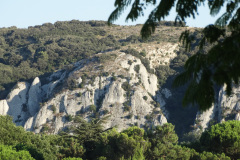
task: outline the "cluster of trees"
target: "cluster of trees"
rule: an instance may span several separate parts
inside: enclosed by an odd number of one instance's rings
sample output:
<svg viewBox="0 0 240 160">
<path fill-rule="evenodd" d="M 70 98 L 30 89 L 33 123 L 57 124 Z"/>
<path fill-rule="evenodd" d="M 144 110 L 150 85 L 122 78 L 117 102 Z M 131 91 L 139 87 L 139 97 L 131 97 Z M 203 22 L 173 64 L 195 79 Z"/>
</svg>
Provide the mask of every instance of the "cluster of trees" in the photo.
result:
<svg viewBox="0 0 240 160">
<path fill-rule="evenodd" d="M 73 20 L 69 22 L 57 22 L 53 24 L 47 23 L 40 26 L 29 27 L 28 29 L 17 29 L 16 27 L 4 28 L 0 28 L 0 77 L 5 77 L 0 79 L 0 93 L 6 89 L 11 88 L 12 83 L 21 80 L 27 80 L 46 73 L 54 71 L 57 69 L 61 69 L 65 65 L 73 63 L 82 59 L 87 58 L 97 53 L 108 50 L 118 48 L 120 44 L 113 35 L 108 35 L 104 28 L 107 22 L 99 21 L 82 22 Z"/>
<path fill-rule="evenodd" d="M 208 160 L 208 159 L 231 160 L 229 159 L 237 160 L 240 156 L 240 121 L 229 121 L 219 124 L 213 126 L 202 134 L 200 140 L 190 143 L 184 143 L 180 145 L 178 142 L 178 137 L 175 132 L 172 124 L 168 123 L 161 126 L 157 126 L 152 129 L 144 131 L 143 129 L 133 126 L 121 132 L 117 132 L 115 128 L 104 130 L 102 128 L 99 120 L 94 119 L 89 123 L 86 122 L 79 117 L 75 117 L 73 120 L 76 125 L 71 127 L 57 135 L 35 134 L 25 131 L 22 127 L 18 127 L 12 123 L 12 119 L 8 116 L 0 116 L 0 158 L 8 160 L 14 156 L 18 159 L 33 159 L 42 160 L 47 159 L 51 160 L 58 159 L 81 159 L 118 160 L 122 159 L 131 160 L 152 159 L 150 160 L 171 159 Z"/>
</svg>

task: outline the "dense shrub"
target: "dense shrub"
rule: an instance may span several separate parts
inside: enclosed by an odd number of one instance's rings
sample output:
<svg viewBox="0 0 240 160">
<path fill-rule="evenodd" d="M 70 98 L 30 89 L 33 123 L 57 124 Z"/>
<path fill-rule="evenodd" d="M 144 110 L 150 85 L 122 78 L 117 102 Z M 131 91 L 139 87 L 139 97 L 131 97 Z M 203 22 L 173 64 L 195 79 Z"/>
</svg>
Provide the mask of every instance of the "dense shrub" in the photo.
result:
<svg viewBox="0 0 240 160">
<path fill-rule="evenodd" d="M 95 105 L 93 104 L 89 106 L 89 110 L 92 112 L 96 112 L 96 108 L 97 109 Z"/>
<path fill-rule="evenodd" d="M 201 144 L 204 148 L 204 150 L 206 150 L 210 152 L 219 153 L 225 153 L 225 154 L 233 159 L 238 159 L 240 156 L 240 122 L 238 121 L 225 121 L 227 122 L 217 124 L 212 126 L 211 127 L 211 128 L 203 133 L 200 139 Z"/>
<path fill-rule="evenodd" d="M 146 100 L 149 98 L 147 96 L 143 96 L 143 99 Z"/>
<path fill-rule="evenodd" d="M 28 151 L 20 150 L 22 151 L 17 151 L 13 148 L 10 146 L 5 146 L 0 144 L 0 159 L 3 160 L 16 160 L 20 159 L 25 160 L 34 160 L 34 158 L 32 158 Z"/>
<path fill-rule="evenodd" d="M 122 82 L 122 88 L 126 91 L 130 91 L 131 90 L 131 86 L 128 82 L 124 82 L 123 84 Z"/>
<path fill-rule="evenodd" d="M 134 68 L 134 70 L 138 73 L 139 73 L 140 67 L 140 65 L 136 65 Z"/>
<path fill-rule="evenodd" d="M 35 135 L 33 133 L 24 131 L 23 127 L 18 127 L 12 122 L 12 118 L 8 116 L 0 116 L 0 144 L 9 145 L 15 146 L 20 144 L 26 147 L 21 147 L 17 148 L 20 150 L 20 148 L 25 148 L 22 150 L 26 150 L 30 152 L 31 156 L 35 158 L 36 159 L 56 159 L 56 154 L 58 150 L 56 146 L 52 145 L 55 140 L 56 142 L 57 136 L 53 136 Z"/>
</svg>

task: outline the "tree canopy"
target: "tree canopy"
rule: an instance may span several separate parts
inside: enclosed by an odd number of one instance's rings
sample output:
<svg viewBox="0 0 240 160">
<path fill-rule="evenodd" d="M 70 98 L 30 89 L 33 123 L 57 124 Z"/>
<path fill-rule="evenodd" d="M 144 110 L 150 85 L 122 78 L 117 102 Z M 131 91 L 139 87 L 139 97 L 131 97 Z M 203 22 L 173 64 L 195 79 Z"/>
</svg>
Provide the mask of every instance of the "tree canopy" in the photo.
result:
<svg viewBox="0 0 240 160">
<path fill-rule="evenodd" d="M 2 160 L 20 159 L 53 160 L 59 159 L 68 160 L 80 160 L 84 159 L 95 160 L 144 160 L 142 159 L 151 160 L 182 159 L 191 160 L 207 160 L 212 159 L 223 160 L 238 159 L 240 154 L 239 143 L 240 145 L 240 121 L 228 121 L 221 124 L 213 125 L 201 135 L 200 141 L 187 145 L 187 143 L 178 144 L 178 137 L 174 129 L 174 125 L 167 123 L 161 126 L 157 126 L 146 131 L 136 126 L 132 126 L 125 130 L 119 132 L 114 128 L 103 130 L 101 129 L 100 122 L 94 120 L 89 123 L 77 117 L 73 118 L 74 123 L 73 127 L 69 128 L 57 135 L 49 135 L 45 133 L 35 134 L 26 131 L 21 127 L 15 125 L 9 116 L 0 116 L 0 159 Z"/>
<path fill-rule="evenodd" d="M 240 125 L 239 121 L 228 121 L 226 122 L 217 124 L 213 126 L 208 130 L 203 133 L 200 140 L 201 144 L 207 151 L 217 153 L 225 153 L 225 154 L 233 159 L 238 159 L 240 156 Z"/>
<path fill-rule="evenodd" d="M 231 93 L 233 83 L 238 84 L 240 75 L 240 13 L 239 0 L 190 0 L 161 0 L 158 4 L 156 0 L 115 0 L 115 6 L 116 8 L 109 17 L 108 22 L 110 24 L 117 20 L 122 13 L 131 5 L 131 8 L 125 20 L 130 20 L 134 21 L 144 14 L 144 10 L 151 5 L 155 6 L 142 28 L 141 33 L 142 38 L 147 38 L 153 34 L 158 22 L 165 19 L 169 14 L 171 9 L 175 6 L 177 15 L 174 23 L 176 23 L 184 25 L 186 18 L 193 17 L 198 14 L 198 8 L 202 5 L 208 4 L 210 11 L 209 15 L 213 16 L 217 16 L 220 10 L 225 8 L 225 12 L 217 19 L 214 25 L 211 24 L 202 29 L 201 33 L 201 37 L 198 44 L 198 49 L 194 55 L 187 60 L 184 67 L 185 71 L 180 74 L 175 80 L 173 86 L 177 87 L 187 83 L 189 86 L 185 94 L 183 101 L 183 105 L 193 104 L 197 104 L 200 106 L 200 110 L 206 110 L 211 107 L 217 95 L 216 92 L 216 88 L 226 84 L 226 91 L 229 96 Z M 182 33 L 180 39 L 185 46 L 187 51 L 192 50 L 192 43 L 194 39 L 194 30 L 189 29 Z"/>
</svg>

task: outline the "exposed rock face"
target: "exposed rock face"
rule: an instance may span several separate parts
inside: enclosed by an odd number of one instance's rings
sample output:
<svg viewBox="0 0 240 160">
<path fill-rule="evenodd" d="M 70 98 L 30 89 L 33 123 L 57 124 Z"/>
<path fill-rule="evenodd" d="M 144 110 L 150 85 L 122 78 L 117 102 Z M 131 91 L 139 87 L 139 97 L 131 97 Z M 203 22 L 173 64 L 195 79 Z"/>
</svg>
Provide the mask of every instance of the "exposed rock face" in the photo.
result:
<svg viewBox="0 0 240 160">
<path fill-rule="evenodd" d="M 195 122 L 194 126 L 197 131 L 199 130 L 204 131 L 207 127 L 208 129 L 209 123 L 210 121 L 214 119 L 215 114 L 216 110 L 216 107 L 213 105 L 210 109 L 204 112 L 199 112 L 197 113 Z"/>
<path fill-rule="evenodd" d="M 156 75 L 148 73 L 145 67 L 137 57 L 120 52 L 109 53 L 107 54 L 117 55 L 105 62 L 99 62 L 94 59 L 83 60 L 74 64 L 70 69 L 62 70 L 52 74 L 48 79 L 50 82 L 42 86 L 38 77 L 34 79 L 30 87 L 29 83 L 19 82 L 9 95 L 7 101 L 9 108 L 6 105 L 5 100 L 1 101 L 1 113 L 13 116 L 14 122 L 18 125 L 22 125 L 26 130 L 38 133 L 44 131 L 55 134 L 72 124 L 69 120 L 69 116 L 79 116 L 88 121 L 92 118 L 97 117 L 101 119 L 107 119 L 103 126 L 106 128 L 116 127 L 120 131 L 132 125 L 137 125 L 140 127 L 146 127 L 154 125 L 161 125 L 167 122 L 167 113 L 164 109 L 165 102 L 163 98 L 171 96 L 171 92 L 166 89 L 160 93 L 158 86 L 158 81 Z M 100 53 L 98 57 L 103 56 Z"/>
<path fill-rule="evenodd" d="M 34 117 L 30 117 L 26 122 L 24 126 L 24 129 L 27 131 L 32 131 L 33 129 L 33 125 L 34 121 L 33 123 Z"/>
<path fill-rule="evenodd" d="M 29 94 L 28 99 L 28 110 L 31 116 L 34 116 L 39 110 L 39 104 L 42 100 L 41 95 L 42 97 L 41 92 L 41 83 L 38 77 L 36 77 L 32 83 L 30 88 L 29 91 L 28 96 Z"/>
<path fill-rule="evenodd" d="M 240 86 L 233 86 L 232 94 L 229 96 L 228 97 L 225 91 L 226 87 L 225 85 L 220 91 L 219 94 L 218 106 L 220 107 L 219 112 L 219 121 L 232 119 L 236 119 L 235 118 L 240 111 Z"/>
<path fill-rule="evenodd" d="M 169 65 L 172 59 L 176 57 L 177 56 L 176 51 L 179 50 L 179 45 L 178 43 L 172 44 L 174 43 L 162 42 L 161 41 L 161 45 L 150 45 L 144 46 L 144 50 L 147 52 L 148 52 L 146 56 L 149 60 L 150 62 L 150 66 L 151 68 L 155 68 L 160 65 Z M 135 48 L 139 51 L 143 50 L 142 49 L 142 47 L 138 47 L 140 48 Z"/>
<path fill-rule="evenodd" d="M 7 113 L 9 109 L 9 107 L 6 100 L 0 100 L 0 115 L 7 115 Z"/>
<path fill-rule="evenodd" d="M 237 113 L 235 117 L 235 121 L 236 120 L 240 121 L 240 113 Z"/>
<path fill-rule="evenodd" d="M 170 90 L 166 88 L 165 88 L 163 89 L 162 89 L 161 93 L 166 97 L 164 98 L 168 98 L 172 96 L 172 94 Z"/>
<path fill-rule="evenodd" d="M 29 84 L 26 82 L 18 82 L 13 89 L 9 94 L 7 100 L 7 104 L 8 102 L 9 109 L 7 114 L 12 116 L 13 117 L 13 121 L 18 125 L 24 125 L 24 124 L 28 117 L 27 101 L 28 97 Z"/>
<path fill-rule="evenodd" d="M 225 86 L 220 89 L 219 94 L 217 101 L 210 109 L 206 111 L 201 113 L 199 112 L 196 117 L 195 126 L 197 129 L 201 128 L 203 132 L 209 125 L 211 121 L 215 123 L 218 123 L 223 122 L 227 120 L 240 120 L 240 86 L 233 86 L 232 94 L 229 96 L 228 97 L 225 91 L 226 87 L 227 86 Z"/>
</svg>

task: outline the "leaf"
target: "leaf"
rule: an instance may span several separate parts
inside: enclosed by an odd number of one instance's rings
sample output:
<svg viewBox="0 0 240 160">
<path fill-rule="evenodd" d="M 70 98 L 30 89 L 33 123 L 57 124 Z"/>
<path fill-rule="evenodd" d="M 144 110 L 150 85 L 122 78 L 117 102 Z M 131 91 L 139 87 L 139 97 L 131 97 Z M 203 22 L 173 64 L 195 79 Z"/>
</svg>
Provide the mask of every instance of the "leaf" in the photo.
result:
<svg viewBox="0 0 240 160">
<path fill-rule="evenodd" d="M 135 0 L 135 1 L 132 5 L 131 11 L 129 13 L 126 19 L 126 22 L 129 18 L 130 19 L 133 21 L 135 21 L 138 17 L 143 16 L 143 6 L 145 5 L 141 4 L 140 5 L 140 0 Z"/>
<path fill-rule="evenodd" d="M 225 29 L 220 29 L 213 25 L 209 25 L 205 27 L 202 32 L 203 32 L 204 37 L 211 43 L 216 42 L 221 36 L 225 36 Z"/>
<path fill-rule="evenodd" d="M 221 8 L 224 4 L 225 1 L 223 0 L 212 0 L 208 1 L 210 3 L 208 3 L 210 10 L 210 14 L 213 16 L 218 14 L 221 9 Z"/>
</svg>

